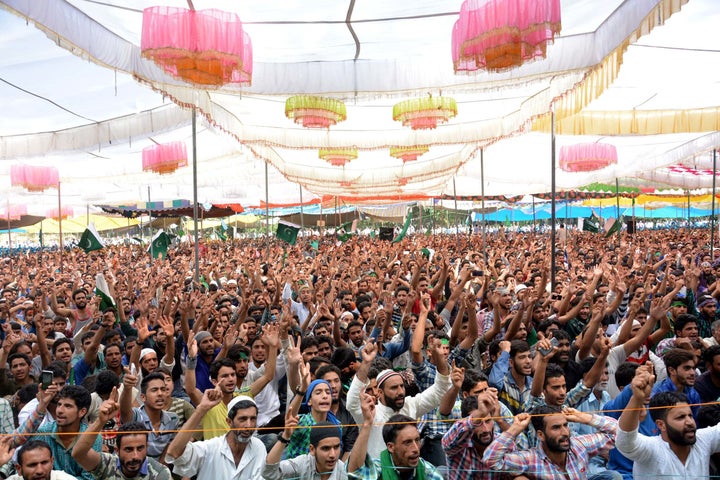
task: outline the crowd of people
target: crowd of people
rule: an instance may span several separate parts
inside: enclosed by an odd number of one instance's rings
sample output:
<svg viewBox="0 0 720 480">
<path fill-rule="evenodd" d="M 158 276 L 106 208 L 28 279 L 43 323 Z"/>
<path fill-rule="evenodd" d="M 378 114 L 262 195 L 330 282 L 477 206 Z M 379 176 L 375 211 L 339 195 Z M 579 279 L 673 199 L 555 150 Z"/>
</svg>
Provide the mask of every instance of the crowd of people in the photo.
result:
<svg viewBox="0 0 720 480">
<path fill-rule="evenodd" d="M 183 243 L 171 247 L 166 258 L 153 260 L 139 246 L 114 246 L 95 251 L 39 251 L 4 258 L 0 264 L 0 476 L 19 480 L 120 479 L 365 479 L 414 480 L 467 479 L 590 479 L 705 478 L 720 474 L 720 319 L 720 251 L 710 249 L 708 230 L 681 229 L 644 231 L 612 238 L 568 229 L 554 246 L 547 233 L 511 232 L 500 229 L 488 235 L 411 235 L 396 243 L 357 235 L 342 243 L 334 236 L 304 236 L 294 245 L 260 239 L 204 242 L 196 273 L 193 246 Z"/>
</svg>

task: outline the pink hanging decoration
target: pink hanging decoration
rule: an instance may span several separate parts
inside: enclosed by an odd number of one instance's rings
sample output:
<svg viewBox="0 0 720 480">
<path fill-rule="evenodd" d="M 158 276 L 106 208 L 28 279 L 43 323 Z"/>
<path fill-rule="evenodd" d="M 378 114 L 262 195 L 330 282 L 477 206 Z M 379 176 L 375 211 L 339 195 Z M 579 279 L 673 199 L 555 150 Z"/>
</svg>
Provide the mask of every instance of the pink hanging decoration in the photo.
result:
<svg viewBox="0 0 720 480">
<path fill-rule="evenodd" d="M 560 0 L 465 0 L 461 8 L 459 17 L 454 26 L 452 34 L 452 56 L 455 72 L 485 69 L 493 71 L 500 71 L 521 65 L 525 62 L 538 58 L 545 58 L 548 43 L 553 41 L 561 26 L 561 13 Z"/>
<path fill-rule="evenodd" d="M 617 163 L 618 157 L 616 147 L 610 144 L 595 143 L 561 146 L 559 153 L 560 168 L 567 172 L 585 172 L 598 170 Z"/>
<path fill-rule="evenodd" d="M 6 220 L 13 221 L 20 220 L 22 216 L 27 215 L 27 205 L 10 205 L 7 209 L 6 213 L 1 217 Z"/>
<path fill-rule="evenodd" d="M 142 152 L 142 167 L 144 171 L 152 171 L 161 174 L 168 174 L 174 172 L 177 168 L 187 166 L 187 151 L 185 142 L 174 142 L 167 144 L 159 144 L 144 148 Z"/>
<path fill-rule="evenodd" d="M 151 59 L 170 74 L 192 84 L 220 86 L 229 83 L 251 85 L 253 65 L 251 40 L 236 14 L 213 9 L 199 11 L 163 6 L 155 6 L 144 9 L 141 42 L 142 57 Z"/>
<path fill-rule="evenodd" d="M 59 215 L 58 213 L 58 209 L 54 208 L 47 211 L 46 217 L 56 220 L 59 220 L 60 218 L 65 219 L 73 216 L 73 211 L 72 207 L 63 206 L 61 210 Z"/>
<path fill-rule="evenodd" d="M 49 188 L 57 187 L 59 183 L 59 174 L 57 168 L 53 167 L 22 165 L 12 165 L 10 174 L 11 180 L 11 185 L 16 186 L 21 186 L 32 192 L 41 192 Z"/>
</svg>

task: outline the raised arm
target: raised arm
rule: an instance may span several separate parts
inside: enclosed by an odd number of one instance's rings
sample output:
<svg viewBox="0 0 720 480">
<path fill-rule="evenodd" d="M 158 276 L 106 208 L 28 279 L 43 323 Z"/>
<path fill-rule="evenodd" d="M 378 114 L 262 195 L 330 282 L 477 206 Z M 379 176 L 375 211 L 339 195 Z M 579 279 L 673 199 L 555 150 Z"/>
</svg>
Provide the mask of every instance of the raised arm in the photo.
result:
<svg viewBox="0 0 720 480">
<path fill-rule="evenodd" d="M 216 388 L 206 390 L 192 415 L 182 427 L 170 444 L 167 449 L 166 455 L 175 458 L 181 457 L 187 445 L 191 442 L 196 431 L 201 422 L 202 418 L 214 407 L 222 401 L 222 393 L 218 385 Z"/>
<path fill-rule="evenodd" d="M 92 448 L 97 437 L 98 433 L 102 431 L 106 423 L 116 415 L 119 409 L 117 388 L 113 387 L 109 399 L 103 402 L 99 409 L 97 418 L 89 427 L 87 431 L 80 436 L 72 450 L 72 457 L 82 468 L 88 472 L 92 472 L 97 468 L 101 461 L 101 455 Z"/>
<path fill-rule="evenodd" d="M 364 466 L 367 455 L 367 446 L 371 430 L 372 429 L 375 416 L 375 409 L 376 407 L 374 398 L 364 392 L 360 392 L 360 404 L 362 413 L 363 421 L 351 453 L 348 459 L 347 466 L 347 473 L 355 472 Z"/>
</svg>

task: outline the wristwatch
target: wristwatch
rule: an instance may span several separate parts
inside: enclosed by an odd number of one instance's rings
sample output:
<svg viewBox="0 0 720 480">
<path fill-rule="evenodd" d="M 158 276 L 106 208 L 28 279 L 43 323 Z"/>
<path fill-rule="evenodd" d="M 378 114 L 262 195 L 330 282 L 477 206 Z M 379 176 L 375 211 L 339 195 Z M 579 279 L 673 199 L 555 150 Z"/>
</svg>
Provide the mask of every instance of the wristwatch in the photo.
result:
<svg viewBox="0 0 720 480">
<path fill-rule="evenodd" d="M 297 395 L 302 396 L 304 396 L 306 393 L 306 391 L 303 391 L 299 389 L 302 387 L 298 386 L 297 386 L 294 393 Z"/>
<path fill-rule="evenodd" d="M 286 445 L 290 443 L 289 442 L 290 440 L 283 437 L 280 433 L 277 437 L 277 441 L 281 443 Z"/>
</svg>

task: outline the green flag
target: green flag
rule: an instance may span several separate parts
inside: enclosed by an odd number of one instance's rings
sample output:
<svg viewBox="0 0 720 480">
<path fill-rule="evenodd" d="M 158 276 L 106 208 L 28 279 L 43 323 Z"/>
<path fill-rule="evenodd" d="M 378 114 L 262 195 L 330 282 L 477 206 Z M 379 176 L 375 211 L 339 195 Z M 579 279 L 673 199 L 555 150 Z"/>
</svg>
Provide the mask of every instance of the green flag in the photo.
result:
<svg viewBox="0 0 720 480">
<path fill-rule="evenodd" d="M 112 296 L 104 275 L 101 273 L 96 274 L 96 283 L 95 292 L 100 298 L 99 310 L 102 312 L 105 308 L 111 307 L 115 307 L 116 305 L 115 301 Z"/>
<path fill-rule="evenodd" d="M 340 242 L 345 242 L 352 238 L 357 226 L 357 219 L 352 221 L 343 223 L 339 227 L 336 232 L 337 237 Z"/>
<path fill-rule="evenodd" d="M 319 248 L 319 242 L 316 240 L 312 240 L 314 241 L 311 241 L 310 245 L 313 250 L 318 250 Z"/>
<path fill-rule="evenodd" d="M 85 229 L 77 246 L 83 249 L 86 253 L 104 248 L 104 245 L 97 231 L 92 223 Z"/>
<path fill-rule="evenodd" d="M 168 235 L 161 229 L 153 238 L 150 245 L 148 249 L 152 254 L 153 258 L 157 258 L 161 256 L 166 259 L 167 255 L 167 251 L 170 241 Z"/>
<path fill-rule="evenodd" d="M 296 245 L 297 236 L 301 226 L 281 220 L 278 223 L 276 233 L 276 237 L 292 245 Z"/>
<path fill-rule="evenodd" d="M 406 235 L 408 230 L 411 223 L 412 218 L 411 211 L 408 211 L 405 221 L 405 222 L 401 231 L 392 241 L 393 244 L 402 241 Z"/>
<path fill-rule="evenodd" d="M 622 227 L 622 216 L 616 220 L 610 219 L 605 223 L 605 228 L 606 232 L 604 237 L 607 238 L 618 232 Z"/>
<path fill-rule="evenodd" d="M 598 233 L 600 230 L 600 218 L 593 213 L 590 218 L 583 219 L 583 223 L 582 228 L 583 231 L 587 231 L 593 233 Z"/>
</svg>

